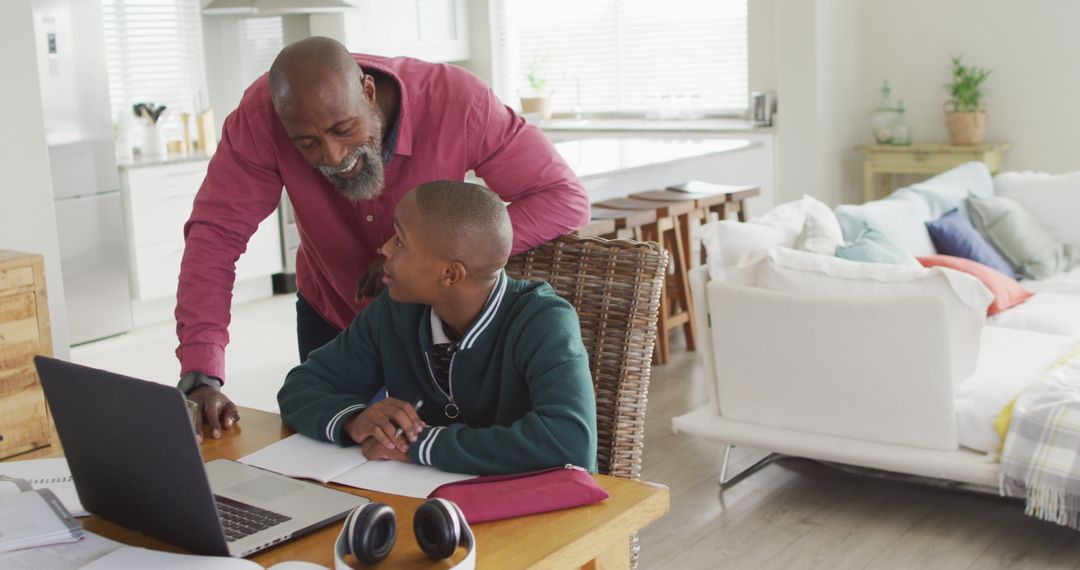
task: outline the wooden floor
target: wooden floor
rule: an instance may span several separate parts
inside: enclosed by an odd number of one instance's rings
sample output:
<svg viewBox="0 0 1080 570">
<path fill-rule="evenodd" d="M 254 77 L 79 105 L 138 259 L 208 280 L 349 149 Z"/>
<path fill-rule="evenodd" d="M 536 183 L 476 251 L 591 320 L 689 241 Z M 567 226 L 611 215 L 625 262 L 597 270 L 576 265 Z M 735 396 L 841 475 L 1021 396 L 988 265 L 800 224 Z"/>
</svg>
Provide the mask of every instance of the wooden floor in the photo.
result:
<svg viewBox="0 0 1080 570">
<path fill-rule="evenodd" d="M 1080 533 L 1023 515 L 1023 503 L 982 494 L 956 491 L 847 473 L 806 459 L 786 459 L 767 467 L 720 494 L 717 485 L 723 447 L 671 432 L 671 418 L 706 402 L 703 368 L 697 354 L 679 350 L 668 365 L 654 368 L 647 413 L 645 452 L 642 479 L 667 484 L 671 490 L 671 513 L 641 532 L 641 569 L 875 568 L 950 568 L 1080 568 Z M 733 454 L 736 470 L 766 455 L 758 450 L 736 449 Z"/>
</svg>

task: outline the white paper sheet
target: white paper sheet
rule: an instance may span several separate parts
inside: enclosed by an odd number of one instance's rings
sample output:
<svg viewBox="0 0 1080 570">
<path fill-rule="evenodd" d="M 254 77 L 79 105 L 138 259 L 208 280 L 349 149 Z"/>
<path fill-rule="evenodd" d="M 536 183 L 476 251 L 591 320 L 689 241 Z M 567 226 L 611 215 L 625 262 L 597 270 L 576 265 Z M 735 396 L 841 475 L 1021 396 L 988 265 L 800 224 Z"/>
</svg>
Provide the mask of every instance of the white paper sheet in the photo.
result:
<svg viewBox="0 0 1080 570">
<path fill-rule="evenodd" d="M 287 438 L 239 459 L 243 463 L 292 477 L 307 478 L 326 483 L 338 475 L 367 462 L 359 447 L 351 447 L 345 448 L 332 443 L 322 442 L 297 433 Z"/>
<path fill-rule="evenodd" d="M 476 476 L 444 472 L 433 467 L 390 461 L 368 461 L 362 454 L 359 447 L 343 448 L 335 444 L 314 440 L 298 433 L 240 459 L 241 462 L 289 476 L 313 479 L 324 483 L 332 482 L 368 490 L 425 499 L 437 487 L 442 484 L 472 478 Z"/>
<path fill-rule="evenodd" d="M 240 558 L 204 556 L 171 553 L 135 547 L 122 547 L 83 567 L 84 570 L 256 570 L 263 570 L 262 566 L 255 562 Z"/>
<path fill-rule="evenodd" d="M 442 471 L 433 467 L 390 461 L 371 461 L 334 478 L 333 482 L 363 489 L 423 499 L 427 497 L 433 490 L 442 484 L 474 478 L 476 476 Z"/>
<path fill-rule="evenodd" d="M 82 539 L 71 543 L 38 547 L 0 554 L 0 568 L 15 570 L 38 570 L 42 569 L 63 570 L 76 570 L 125 545 L 85 530 Z"/>
<path fill-rule="evenodd" d="M 78 517 L 85 517 L 89 515 L 80 502 L 65 459 L 61 457 L 16 461 L 0 462 L 0 475 L 5 475 L 29 481 L 34 489 L 48 488 L 56 495 L 72 515 Z M 0 495 L 5 492 L 0 488 Z"/>
</svg>

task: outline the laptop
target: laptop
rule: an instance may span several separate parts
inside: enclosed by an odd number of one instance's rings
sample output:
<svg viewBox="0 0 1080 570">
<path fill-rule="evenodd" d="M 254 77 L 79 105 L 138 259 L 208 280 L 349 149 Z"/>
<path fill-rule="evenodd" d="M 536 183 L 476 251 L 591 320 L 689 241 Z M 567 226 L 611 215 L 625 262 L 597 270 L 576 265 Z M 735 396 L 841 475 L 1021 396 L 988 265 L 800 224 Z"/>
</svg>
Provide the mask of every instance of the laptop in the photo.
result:
<svg viewBox="0 0 1080 570">
<path fill-rule="evenodd" d="M 183 394 L 176 388 L 36 355 L 35 362 L 80 501 L 89 512 L 200 554 L 242 557 L 343 519 L 348 512 L 369 500 L 229 460 L 215 460 L 204 465 Z"/>
</svg>

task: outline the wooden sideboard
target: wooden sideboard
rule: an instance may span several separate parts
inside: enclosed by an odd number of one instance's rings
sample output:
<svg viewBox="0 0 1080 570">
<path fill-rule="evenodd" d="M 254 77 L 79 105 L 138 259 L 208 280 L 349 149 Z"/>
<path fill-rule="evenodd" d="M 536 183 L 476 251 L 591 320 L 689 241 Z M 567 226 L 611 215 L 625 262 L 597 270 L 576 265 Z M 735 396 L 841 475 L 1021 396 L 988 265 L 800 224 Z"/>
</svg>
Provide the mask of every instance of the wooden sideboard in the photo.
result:
<svg viewBox="0 0 1080 570">
<path fill-rule="evenodd" d="M 906 146 L 874 145 L 862 145 L 855 148 L 865 152 L 864 169 L 864 201 L 868 202 L 878 198 L 877 176 L 882 176 L 885 197 L 894 190 L 893 174 L 918 174 L 935 175 L 969 161 L 977 161 L 985 163 L 992 174 L 997 174 L 1002 168 L 1004 151 L 1011 148 L 1011 143 L 1002 142 L 968 146 L 954 146 L 942 143 L 923 143 Z"/>
<path fill-rule="evenodd" d="M 44 270 L 43 256 L 0 249 L 0 460 L 51 445 L 53 430 L 42 389 L 33 362 L 33 357 L 38 354 L 52 356 L 52 344 Z"/>
</svg>

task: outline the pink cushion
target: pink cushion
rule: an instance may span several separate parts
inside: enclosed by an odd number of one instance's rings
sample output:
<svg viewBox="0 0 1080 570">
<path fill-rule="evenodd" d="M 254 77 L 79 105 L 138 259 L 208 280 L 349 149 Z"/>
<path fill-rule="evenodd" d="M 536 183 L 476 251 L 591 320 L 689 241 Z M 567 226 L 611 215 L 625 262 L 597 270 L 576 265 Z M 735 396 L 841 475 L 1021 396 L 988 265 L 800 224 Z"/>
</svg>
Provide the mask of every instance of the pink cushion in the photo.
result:
<svg viewBox="0 0 1080 570">
<path fill-rule="evenodd" d="M 1018 281 L 993 268 L 978 262 L 964 258 L 939 254 L 916 258 L 925 267 L 944 267 L 967 273 L 976 277 L 991 291 L 995 299 L 988 308 L 989 316 L 1024 302 L 1034 294 L 1021 287 Z"/>
</svg>

